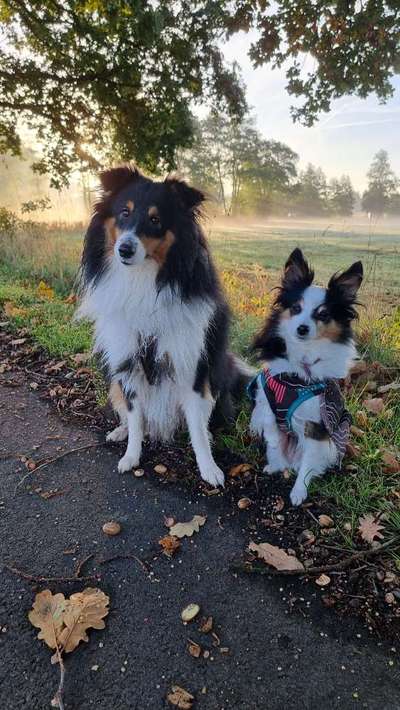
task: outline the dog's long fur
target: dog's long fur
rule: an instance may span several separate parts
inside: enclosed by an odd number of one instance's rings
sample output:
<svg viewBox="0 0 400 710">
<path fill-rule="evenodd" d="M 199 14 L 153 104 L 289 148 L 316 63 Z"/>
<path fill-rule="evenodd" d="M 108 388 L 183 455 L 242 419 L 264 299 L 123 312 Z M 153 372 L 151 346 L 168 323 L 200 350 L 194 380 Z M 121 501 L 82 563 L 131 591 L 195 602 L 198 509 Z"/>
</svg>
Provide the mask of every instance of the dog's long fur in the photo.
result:
<svg viewBox="0 0 400 710">
<path fill-rule="evenodd" d="M 258 353 L 261 360 L 268 362 L 269 373 L 273 376 L 283 373 L 295 374 L 306 382 L 345 378 L 356 355 L 351 326 L 353 320 L 357 315 L 355 309 L 357 291 L 362 281 L 363 270 L 361 262 L 355 263 L 346 271 L 331 278 L 326 289 L 312 285 L 314 273 L 304 258 L 300 250 L 296 249 L 289 257 L 272 311 L 264 327 L 254 341 L 254 348 Z M 307 496 L 307 487 L 313 477 L 321 475 L 337 462 L 338 454 L 335 444 L 328 436 L 317 436 L 315 432 L 322 431 L 319 397 L 314 397 L 301 404 L 293 415 L 292 426 L 295 434 L 296 446 L 288 448 L 263 390 L 258 383 L 255 395 L 255 404 L 251 420 L 251 428 L 254 433 L 264 437 L 267 447 L 268 464 L 264 470 L 270 474 L 292 467 L 297 473 L 296 483 L 291 492 L 292 504 L 299 505 Z M 314 431 L 314 436 L 309 436 L 310 428 Z"/>
<path fill-rule="evenodd" d="M 238 363 L 227 351 L 229 310 L 219 283 L 198 218 L 204 195 L 173 176 L 159 183 L 143 176 L 136 168 L 122 167 L 105 172 L 101 177 L 102 193 L 86 235 L 82 264 L 83 297 L 78 315 L 93 320 L 95 327 L 95 352 L 100 354 L 110 382 L 110 398 L 121 424 L 107 436 L 109 441 L 121 441 L 128 436 L 127 450 L 117 467 L 121 473 L 139 465 L 143 439 L 147 435 L 152 439 L 168 440 L 185 418 L 202 479 L 214 486 L 224 484 L 224 478 L 211 453 L 208 423 L 216 401 L 229 403 L 230 394 L 239 376 Z"/>
</svg>

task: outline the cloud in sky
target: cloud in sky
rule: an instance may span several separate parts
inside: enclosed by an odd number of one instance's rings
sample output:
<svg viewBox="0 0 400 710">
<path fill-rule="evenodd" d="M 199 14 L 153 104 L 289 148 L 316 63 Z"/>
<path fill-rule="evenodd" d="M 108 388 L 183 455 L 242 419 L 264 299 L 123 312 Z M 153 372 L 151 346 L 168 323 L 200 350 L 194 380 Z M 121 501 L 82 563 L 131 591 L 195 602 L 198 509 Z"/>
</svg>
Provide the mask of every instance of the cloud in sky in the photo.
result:
<svg viewBox="0 0 400 710">
<path fill-rule="evenodd" d="M 363 190 L 366 186 L 366 174 L 375 153 L 381 149 L 387 150 L 394 170 L 400 178 L 400 77 L 394 78 L 395 94 L 385 105 L 380 105 L 375 95 L 362 100 L 356 97 L 345 97 L 333 101 L 330 113 L 321 115 L 320 119 L 313 127 L 307 128 L 291 120 L 290 109 L 293 99 L 286 91 L 286 79 L 284 70 L 273 70 L 268 66 L 253 69 L 247 54 L 251 41 L 251 34 L 239 33 L 223 46 L 226 60 L 239 62 L 247 89 L 247 98 L 260 130 L 266 137 L 286 142 L 300 157 L 300 168 L 310 162 L 323 168 L 329 178 L 343 174 L 350 176 L 356 189 Z"/>
</svg>

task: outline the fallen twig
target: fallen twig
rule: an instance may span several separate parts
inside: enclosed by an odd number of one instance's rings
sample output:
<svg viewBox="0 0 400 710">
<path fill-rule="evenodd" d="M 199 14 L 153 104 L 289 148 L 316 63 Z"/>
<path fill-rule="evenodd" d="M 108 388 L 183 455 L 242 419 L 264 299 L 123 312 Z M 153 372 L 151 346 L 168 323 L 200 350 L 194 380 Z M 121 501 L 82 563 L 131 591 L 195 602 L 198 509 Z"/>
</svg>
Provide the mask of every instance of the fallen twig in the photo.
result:
<svg viewBox="0 0 400 710">
<path fill-rule="evenodd" d="M 141 567 L 145 572 L 147 574 L 149 574 L 149 569 L 147 565 L 138 557 L 132 553 L 120 553 L 122 554 L 117 554 L 113 556 L 100 560 L 99 563 L 101 565 L 120 559 L 132 559 L 136 561 Z"/>
<path fill-rule="evenodd" d="M 3 563 L 3 568 L 25 580 L 36 583 L 55 583 L 59 582 L 64 583 L 75 583 L 99 581 L 101 575 L 94 575 L 82 577 L 75 576 L 71 577 L 70 576 L 66 577 L 62 576 L 56 577 L 50 577 L 33 575 L 6 563 Z"/>
<path fill-rule="evenodd" d="M 105 446 L 107 442 L 98 442 L 94 443 L 88 444 L 78 447 L 66 451 L 53 458 L 46 461 L 35 468 L 31 470 L 21 478 L 16 487 L 15 491 L 15 495 L 18 489 L 22 484 L 31 474 L 36 473 L 41 469 L 63 458 L 68 455 L 81 451 L 93 448 Z"/>
<path fill-rule="evenodd" d="M 356 561 L 369 558 L 378 554 L 392 545 L 396 541 L 393 539 L 383 544 L 378 548 L 360 551 L 339 562 L 323 566 L 317 566 L 300 569 L 277 570 L 268 566 L 262 567 L 253 567 L 250 563 L 242 562 L 234 562 L 229 565 L 229 570 L 243 572 L 249 574 L 273 575 L 280 576 L 305 576 L 318 575 L 330 572 L 337 572 L 345 570 Z"/>
<path fill-rule="evenodd" d="M 78 563 L 76 567 L 75 573 L 75 577 L 79 578 L 83 567 L 90 559 L 94 557 L 94 553 L 90 554 L 80 561 Z"/>
</svg>

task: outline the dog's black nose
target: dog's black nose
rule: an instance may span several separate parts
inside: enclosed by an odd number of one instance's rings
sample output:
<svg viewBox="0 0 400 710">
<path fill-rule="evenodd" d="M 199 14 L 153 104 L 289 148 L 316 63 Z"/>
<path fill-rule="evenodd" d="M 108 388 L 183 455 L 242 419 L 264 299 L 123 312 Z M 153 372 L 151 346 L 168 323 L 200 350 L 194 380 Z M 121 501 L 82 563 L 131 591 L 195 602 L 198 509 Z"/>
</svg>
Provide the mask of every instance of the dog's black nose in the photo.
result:
<svg viewBox="0 0 400 710">
<path fill-rule="evenodd" d="M 304 336 L 308 334 L 309 332 L 309 326 L 305 325 L 306 324 L 302 324 L 297 328 L 297 332 L 299 336 Z"/>
<path fill-rule="evenodd" d="M 124 259 L 129 259 L 134 256 L 136 249 L 134 243 L 130 242 L 124 242 L 119 246 L 118 250 L 121 258 Z"/>
</svg>

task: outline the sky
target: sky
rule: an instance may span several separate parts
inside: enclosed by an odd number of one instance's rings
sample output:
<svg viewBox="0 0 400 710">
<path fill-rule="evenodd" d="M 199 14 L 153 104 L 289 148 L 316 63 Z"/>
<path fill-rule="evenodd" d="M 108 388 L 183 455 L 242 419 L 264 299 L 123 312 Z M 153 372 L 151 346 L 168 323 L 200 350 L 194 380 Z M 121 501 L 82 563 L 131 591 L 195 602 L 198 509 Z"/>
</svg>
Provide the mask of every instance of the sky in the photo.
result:
<svg viewBox="0 0 400 710">
<path fill-rule="evenodd" d="M 349 96 L 333 101 L 330 113 L 324 113 L 313 127 L 308 128 L 292 121 L 290 109 L 293 98 L 285 91 L 286 79 L 284 70 L 272 70 L 268 65 L 254 70 L 247 54 L 251 41 L 252 34 L 239 33 L 222 47 L 227 61 L 239 63 L 247 90 L 247 99 L 261 133 L 266 137 L 284 142 L 300 155 L 299 168 L 303 168 L 309 162 L 321 167 L 329 178 L 346 174 L 350 176 L 356 190 L 363 191 L 367 184 L 366 175 L 374 155 L 380 149 L 387 149 L 393 169 L 400 178 L 400 76 L 394 78 L 395 95 L 382 106 L 374 94 L 365 99 Z"/>
</svg>

